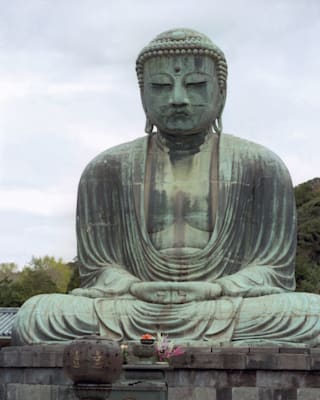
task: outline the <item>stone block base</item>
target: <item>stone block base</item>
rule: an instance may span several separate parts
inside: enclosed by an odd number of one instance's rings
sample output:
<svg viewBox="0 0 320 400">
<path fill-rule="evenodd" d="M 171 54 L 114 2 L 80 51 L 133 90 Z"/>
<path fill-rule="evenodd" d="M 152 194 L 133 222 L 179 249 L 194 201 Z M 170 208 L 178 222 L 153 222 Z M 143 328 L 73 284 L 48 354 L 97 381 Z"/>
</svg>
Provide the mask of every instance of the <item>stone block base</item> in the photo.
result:
<svg viewBox="0 0 320 400">
<path fill-rule="evenodd" d="M 122 376 L 111 388 L 100 388 L 100 394 L 105 390 L 109 400 L 266 400 L 320 400 L 320 349 L 250 348 L 195 348 L 189 347 L 184 355 L 172 359 L 169 365 L 145 364 L 130 364 L 124 365 Z M 0 400 L 73 400 L 77 399 L 71 382 L 65 374 L 62 367 L 62 345 L 38 345 L 21 347 L 5 347 L 0 352 Z"/>
</svg>

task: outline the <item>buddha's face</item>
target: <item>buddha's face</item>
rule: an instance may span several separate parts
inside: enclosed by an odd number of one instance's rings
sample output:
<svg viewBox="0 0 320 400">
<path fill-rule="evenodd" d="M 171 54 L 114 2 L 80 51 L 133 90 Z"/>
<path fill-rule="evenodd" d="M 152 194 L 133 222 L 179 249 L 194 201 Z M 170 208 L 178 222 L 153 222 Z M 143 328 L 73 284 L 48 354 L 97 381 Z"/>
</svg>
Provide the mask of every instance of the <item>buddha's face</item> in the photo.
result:
<svg viewBox="0 0 320 400">
<path fill-rule="evenodd" d="M 146 61 L 144 68 L 144 80 L 143 101 L 147 116 L 152 124 L 156 126 L 160 132 L 172 134 L 186 135 L 201 132 L 208 129 L 221 112 L 223 100 L 218 84 L 214 61 L 210 57 L 206 56 L 180 55 L 182 56 L 171 56 L 155 57 Z"/>
</svg>

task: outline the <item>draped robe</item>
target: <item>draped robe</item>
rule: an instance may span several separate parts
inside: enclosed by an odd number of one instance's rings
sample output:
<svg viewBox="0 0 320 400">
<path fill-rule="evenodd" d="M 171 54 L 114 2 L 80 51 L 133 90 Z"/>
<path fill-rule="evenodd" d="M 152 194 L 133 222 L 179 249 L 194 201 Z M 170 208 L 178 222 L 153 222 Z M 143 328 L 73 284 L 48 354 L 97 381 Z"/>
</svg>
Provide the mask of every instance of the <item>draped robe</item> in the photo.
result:
<svg viewBox="0 0 320 400">
<path fill-rule="evenodd" d="M 83 290 L 94 287 L 99 295 L 95 299 L 66 295 L 48 295 L 34 297 L 22 310 L 13 334 L 15 342 L 67 340 L 96 329 L 114 339 L 137 339 L 142 333 L 159 331 L 168 333 L 170 337 L 190 341 L 208 340 L 213 343 L 235 341 L 243 342 L 265 339 L 278 343 L 284 342 L 318 344 L 320 302 L 317 295 L 289 293 L 295 289 L 294 267 L 296 240 L 296 225 L 295 204 L 291 181 L 288 172 L 279 158 L 266 148 L 224 133 L 218 143 L 212 157 L 217 157 L 218 173 L 214 187 L 218 187 L 218 193 L 211 193 L 215 215 L 215 224 L 210 239 L 204 248 L 186 256 L 165 255 L 154 247 L 147 232 L 144 199 L 146 165 L 149 137 L 144 137 L 103 152 L 88 165 L 80 180 L 78 196 L 77 222 L 78 256 Z M 169 305 L 149 303 L 135 298 L 128 293 L 116 295 L 126 281 L 218 282 L 222 288 L 222 296 L 217 299 Z"/>
<path fill-rule="evenodd" d="M 135 277 L 142 281 L 204 281 L 221 283 L 224 297 L 217 300 L 166 306 L 122 298 L 114 300 L 99 299 L 95 301 L 97 314 L 107 333 L 111 332 L 118 338 L 134 338 L 147 331 L 161 330 L 173 337 L 183 337 L 191 340 L 206 339 L 225 341 L 231 339 L 235 320 L 243 297 L 257 296 L 295 290 L 294 265 L 296 234 L 295 205 L 290 178 L 286 169 L 278 157 L 263 147 L 229 135 L 222 135 L 218 151 L 213 151 L 214 156 L 219 155 L 218 194 L 214 194 L 216 211 L 215 226 L 208 244 L 196 253 L 178 257 L 165 255 L 155 249 L 147 233 L 144 200 L 146 162 L 149 138 L 145 137 L 104 152 L 89 164 L 80 181 L 77 218 L 78 252 L 81 268 L 81 275 L 85 287 L 96 286 L 95 281 L 105 269 L 107 279 L 104 284 L 116 289 L 117 282 Z"/>
</svg>

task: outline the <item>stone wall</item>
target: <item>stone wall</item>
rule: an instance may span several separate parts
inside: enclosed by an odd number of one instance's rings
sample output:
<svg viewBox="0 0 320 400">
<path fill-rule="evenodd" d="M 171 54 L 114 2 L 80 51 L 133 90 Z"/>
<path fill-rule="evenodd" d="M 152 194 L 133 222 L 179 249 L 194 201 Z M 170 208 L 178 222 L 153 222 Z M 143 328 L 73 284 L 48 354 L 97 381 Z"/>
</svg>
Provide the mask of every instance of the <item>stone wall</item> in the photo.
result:
<svg viewBox="0 0 320 400">
<path fill-rule="evenodd" d="M 316 400 L 320 400 L 320 349 L 264 348 L 188 348 L 185 354 L 172 360 L 169 366 L 163 365 L 138 363 L 125 365 L 121 379 L 113 386 L 109 396 L 109 400 L 181 400 Z M 62 369 L 62 345 L 36 345 L 32 346 L 3 348 L 0 352 L 0 400 L 76 400 L 72 384 Z"/>
</svg>

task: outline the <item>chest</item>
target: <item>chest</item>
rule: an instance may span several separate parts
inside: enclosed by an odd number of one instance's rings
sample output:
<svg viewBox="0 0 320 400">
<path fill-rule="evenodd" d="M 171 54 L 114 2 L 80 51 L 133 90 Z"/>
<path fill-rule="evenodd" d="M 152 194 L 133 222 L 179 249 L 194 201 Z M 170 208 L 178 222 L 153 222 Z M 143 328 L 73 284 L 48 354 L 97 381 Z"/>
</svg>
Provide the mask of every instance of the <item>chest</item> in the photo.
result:
<svg viewBox="0 0 320 400">
<path fill-rule="evenodd" d="M 198 229 L 210 231 L 210 196 L 211 188 L 210 181 L 211 153 L 208 151 L 189 156 L 172 158 L 169 154 L 161 152 L 154 152 L 149 159 L 151 170 L 146 188 L 147 195 L 145 201 L 147 208 L 146 212 L 149 232 L 157 231 L 165 229 L 170 225 L 179 224 L 186 224 Z"/>
</svg>

